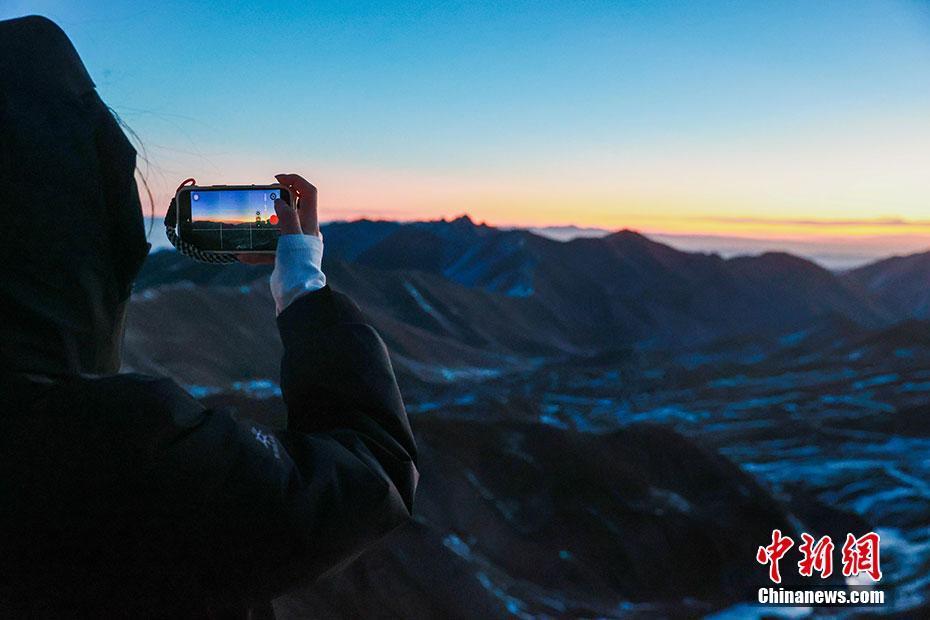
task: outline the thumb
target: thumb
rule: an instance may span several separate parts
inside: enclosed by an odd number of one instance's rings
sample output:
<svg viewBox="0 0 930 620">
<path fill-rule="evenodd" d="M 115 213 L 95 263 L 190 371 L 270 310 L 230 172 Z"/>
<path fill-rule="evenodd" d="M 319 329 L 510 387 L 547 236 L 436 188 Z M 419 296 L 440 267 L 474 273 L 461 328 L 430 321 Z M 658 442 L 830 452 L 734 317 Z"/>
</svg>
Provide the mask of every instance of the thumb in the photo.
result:
<svg viewBox="0 0 930 620">
<path fill-rule="evenodd" d="M 292 207 L 279 198 L 274 201 L 275 211 L 278 217 L 278 224 L 281 234 L 300 234 L 302 231 L 296 209 Z"/>
</svg>

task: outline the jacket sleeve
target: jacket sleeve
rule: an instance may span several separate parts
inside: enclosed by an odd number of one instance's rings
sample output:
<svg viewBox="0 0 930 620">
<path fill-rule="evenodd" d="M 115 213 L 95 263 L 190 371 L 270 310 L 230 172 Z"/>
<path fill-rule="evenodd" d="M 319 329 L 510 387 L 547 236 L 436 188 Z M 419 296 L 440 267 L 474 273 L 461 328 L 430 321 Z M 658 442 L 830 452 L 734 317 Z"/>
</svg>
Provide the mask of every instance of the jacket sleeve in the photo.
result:
<svg viewBox="0 0 930 620">
<path fill-rule="evenodd" d="M 324 560 L 322 569 L 349 559 L 411 517 L 417 480 L 416 447 L 386 347 L 375 329 L 368 324 L 354 301 L 327 286 L 296 299 L 277 318 L 284 349 L 281 374 L 282 394 L 288 410 L 287 447 L 298 463 L 305 490 L 298 499 L 314 517 L 298 528 L 302 546 Z"/>
<path fill-rule="evenodd" d="M 402 521 L 411 515 L 418 474 L 416 467 L 416 446 L 386 347 L 375 329 L 368 324 L 353 300 L 327 287 L 304 295 L 287 307 L 277 318 L 284 347 L 281 375 L 282 394 L 288 410 L 288 431 L 299 446 L 311 441 L 324 442 L 330 459 L 314 470 L 318 476 L 336 464 L 341 471 L 330 471 L 328 481 L 335 485 L 353 476 L 359 489 L 343 488 L 343 497 L 331 496 L 338 520 L 344 512 L 356 512 L 371 501 L 383 502 L 384 511 L 367 517 L 387 517 L 393 522 Z"/>
<path fill-rule="evenodd" d="M 170 476 L 158 477 L 176 497 L 181 488 L 179 505 L 204 516 L 193 520 L 204 537 L 207 590 L 230 592 L 253 599 L 278 595 L 354 558 L 367 547 L 410 518 L 417 479 L 416 448 L 385 345 L 350 299 L 326 287 L 298 298 L 277 317 L 284 348 L 281 385 L 288 412 L 288 428 L 282 431 L 234 421 L 222 412 L 206 411 L 191 420 L 189 432 L 180 432 L 170 441 Z"/>
</svg>

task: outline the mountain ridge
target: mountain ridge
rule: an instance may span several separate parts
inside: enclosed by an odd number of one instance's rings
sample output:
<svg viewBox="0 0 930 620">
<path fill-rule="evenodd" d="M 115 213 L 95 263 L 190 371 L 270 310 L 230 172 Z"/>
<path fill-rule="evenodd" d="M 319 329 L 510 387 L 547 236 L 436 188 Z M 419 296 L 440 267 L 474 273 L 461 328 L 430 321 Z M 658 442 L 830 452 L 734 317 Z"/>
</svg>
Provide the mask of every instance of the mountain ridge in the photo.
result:
<svg viewBox="0 0 930 620">
<path fill-rule="evenodd" d="M 904 318 L 930 319 L 930 252 L 921 252 L 914 254 L 890 257 L 849 271 L 843 274 L 844 278 L 861 286 L 878 296 L 882 297 L 891 308 Z"/>
<path fill-rule="evenodd" d="M 499 229 L 462 218 L 408 223 L 368 220 L 324 225 L 324 269 L 332 285 L 349 293 L 373 316 L 391 346 L 412 368 L 463 366 L 494 369 L 513 363 L 512 356 L 592 355 L 633 345 L 662 348 L 695 346 L 725 338 L 785 335 L 838 315 L 868 330 L 887 327 L 911 315 L 907 310 L 871 287 L 865 270 L 839 275 L 804 258 L 783 252 L 728 258 L 712 253 L 680 251 L 627 228 L 600 238 L 578 238 L 562 243 L 528 231 Z M 272 268 L 241 265 L 215 266 L 196 263 L 170 250 L 151 254 L 136 282 L 135 297 L 168 316 L 179 311 L 174 306 L 208 304 L 209 291 L 187 290 L 162 296 L 163 288 L 189 282 L 200 287 L 238 287 L 226 303 L 271 305 L 264 283 Z M 230 314 L 252 317 L 252 311 Z"/>
</svg>

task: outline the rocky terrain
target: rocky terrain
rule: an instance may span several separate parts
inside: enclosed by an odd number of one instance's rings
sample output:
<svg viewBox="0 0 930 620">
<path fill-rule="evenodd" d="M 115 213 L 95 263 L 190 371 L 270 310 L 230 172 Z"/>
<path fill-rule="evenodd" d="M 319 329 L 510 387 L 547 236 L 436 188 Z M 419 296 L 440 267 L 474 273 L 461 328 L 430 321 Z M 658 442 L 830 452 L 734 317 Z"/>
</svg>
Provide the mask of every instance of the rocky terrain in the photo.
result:
<svg viewBox="0 0 930 620">
<path fill-rule="evenodd" d="M 755 590 L 766 583 L 766 570 L 753 559 L 774 528 L 841 538 L 874 529 L 882 534 L 883 586 L 893 600 L 881 613 L 905 613 L 926 603 L 930 570 L 930 427 L 925 409 L 930 390 L 930 335 L 926 302 L 928 259 L 922 255 L 892 259 L 840 274 L 785 253 L 736 258 L 680 252 L 627 230 L 602 238 L 559 242 L 520 230 L 498 230 L 461 219 L 449 222 L 351 222 L 325 226 L 326 273 L 332 285 L 352 295 L 368 313 L 390 347 L 421 449 L 422 479 L 415 520 L 347 569 L 276 603 L 279 617 L 534 617 L 701 616 L 730 609 L 751 615 Z M 265 268 L 205 266 L 166 251 L 151 255 L 136 285 L 127 329 L 126 368 L 173 376 L 206 403 L 273 424 L 286 423 L 277 380 L 280 350 Z M 783 561 L 786 581 L 802 579 Z"/>
</svg>

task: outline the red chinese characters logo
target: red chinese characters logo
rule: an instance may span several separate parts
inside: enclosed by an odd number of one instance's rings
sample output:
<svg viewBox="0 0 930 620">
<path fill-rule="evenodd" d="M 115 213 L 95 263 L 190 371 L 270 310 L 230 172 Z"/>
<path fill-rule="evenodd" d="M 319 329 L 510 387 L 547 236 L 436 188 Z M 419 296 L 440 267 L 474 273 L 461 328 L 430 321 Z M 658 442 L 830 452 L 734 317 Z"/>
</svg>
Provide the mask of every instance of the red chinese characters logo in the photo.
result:
<svg viewBox="0 0 930 620">
<path fill-rule="evenodd" d="M 825 536 L 816 542 L 812 535 L 802 533 L 802 544 L 798 547 L 803 557 L 798 563 L 800 576 L 812 576 L 814 571 L 819 572 L 821 578 L 828 578 L 833 572 L 833 555 L 834 545 L 830 536 Z"/>
<path fill-rule="evenodd" d="M 871 532 L 857 539 L 853 534 L 849 533 L 842 549 L 842 561 L 843 565 L 842 572 L 844 576 L 857 576 L 862 573 L 867 574 L 874 581 L 879 581 L 882 576 L 879 551 L 880 541 L 880 535 Z"/>
<path fill-rule="evenodd" d="M 787 536 L 783 537 L 780 530 L 774 529 L 772 535 L 772 540 L 771 544 L 765 547 L 759 547 L 756 558 L 759 563 L 764 565 L 769 563 L 769 579 L 775 583 L 781 583 L 781 576 L 779 566 L 779 562 L 781 559 L 794 544 L 794 540 Z"/>
<path fill-rule="evenodd" d="M 845 578 L 865 574 L 875 581 L 879 581 L 882 576 L 880 565 L 880 537 L 878 533 L 870 532 L 858 538 L 849 532 L 842 548 L 842 573 Z M 802 557 L 797 563 L 800 576 L 811 577 L 816 571 L 823 580 L 832 575 L 834 570 L 833 557 L 835 546 L 830 536 L 824 536 L 818 540 L 807 533 L 802 533 L 798 550 Z M 789 536 L 785 536 L 777 529 L 772 531 L 772 539 L 770 545 L 758 547 L 756 562 L 769 567 L 769 579 L 775 583 L 781 583 L 780 561 L 794 545 L 794 540 Z"/>
</svg>

